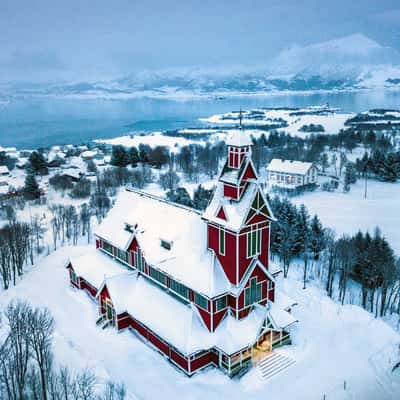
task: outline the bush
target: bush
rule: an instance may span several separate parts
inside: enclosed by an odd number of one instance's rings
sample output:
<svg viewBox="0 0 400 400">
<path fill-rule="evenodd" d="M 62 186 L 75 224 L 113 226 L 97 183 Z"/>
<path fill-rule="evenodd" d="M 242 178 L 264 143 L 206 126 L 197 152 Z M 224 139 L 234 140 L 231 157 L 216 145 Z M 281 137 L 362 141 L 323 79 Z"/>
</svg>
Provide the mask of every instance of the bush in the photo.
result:
<svg viewBox="0 0 400 400">
<path fill-rule="evenodd" d="M 86 198 L 90 195 L 91 191 L 91 183 L 88 179 L 84 178 L 83 178 L 75 184 L 70 194 L 72 198 Z"/>
<path fill-rule="evenodd" d="M 168 191 L 166 194 L 167 199 L 173 202 L 184 205 L 189 207 L 193 207 L 193 203 L 189 195 L 189 194 L 185 188 L 181 187 L 182 188 L 176 188 L 178 189 Z"/>
<path fill-rule="evenodd" d="M 73 185 L 71 177 L 65 175 L 61 175 L 57 174 L 58 175 L 55 175 L 49 179 L 49 184 L 56 190 L 61 190 L 63 191 L 68 190 L 73 188 Z"/>
</svg>

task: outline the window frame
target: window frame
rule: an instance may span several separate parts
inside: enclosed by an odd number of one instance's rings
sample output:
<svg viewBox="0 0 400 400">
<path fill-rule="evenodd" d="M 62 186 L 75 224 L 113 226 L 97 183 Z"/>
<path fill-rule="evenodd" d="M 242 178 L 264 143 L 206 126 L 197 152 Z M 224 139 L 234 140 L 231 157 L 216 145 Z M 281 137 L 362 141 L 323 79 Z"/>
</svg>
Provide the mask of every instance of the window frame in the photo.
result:
<svg viewBox="0 0 400 400">
<path fill-rule="evenodd" d="M 249 307 L 256 303 L 259 303 L 262 299 L 262 282 L 257 282 L 257 277 L 252 277 L 249 282 L 249 286 L 245 288 L 244 293 L 244 305 L 245 307 Z"/>
<path fill-rule="evenodd" d="M 227 296 L 223 296 L 221 297 L 216 299 L 215 304 L 215 308 L 216 312 L 222 311 L 228 307 L 228 301 Z M 222 306 L 220 305 L 221 301 L 223 301 L 224 302 Z"/>
<path fill-rule="evenodd" d="M 261 252 L 261 244 L 262 234 L 261 229 L 259 229 L 255 228 L 246 233 L 246 254 L 247 258 L 251 258 L 257 256 L 262 253 Z"/>
<path fill-rule="evenodd" d="M 199 307 L 207 311 L 208 311 L 208 299 L 200 294 L 196 292 L 194 294 L 194 303 Z"/>
<path fill-rule="evenodd" d="M 226 232 L 223 228 L 219 228 L 219 239 L 218 244 L 219 254 L 221 255 L 225 255 L 226 251 Z M 222 242 L 222 246 L 221 244 Z"/>
</svg>

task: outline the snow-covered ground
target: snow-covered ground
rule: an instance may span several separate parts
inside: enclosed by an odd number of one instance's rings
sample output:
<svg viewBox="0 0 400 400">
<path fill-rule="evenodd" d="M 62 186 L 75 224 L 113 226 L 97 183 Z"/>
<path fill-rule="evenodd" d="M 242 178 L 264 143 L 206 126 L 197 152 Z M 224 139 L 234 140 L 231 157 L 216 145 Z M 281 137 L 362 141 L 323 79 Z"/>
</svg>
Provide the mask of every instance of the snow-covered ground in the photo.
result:
<svg viewBox="0 0 400 400">
<path fill-rule="evenodd" d="M 398 399 L 400 386 L 389 371 L 389 362 L 387 352 L 381 352 L 382 347 L 396 346 L 400 341 L 400 335 L 385 323 L 356 306 L 341 306 L 333 302 L 320 289 L 311 286 L 303 291 L 301 281 L 292 277 L 279 282 L 280 288 L 298 302 L 292 313 L 300 320 L 293 332 L 294 344 L 280 350 L 295 359 L 296 363 L 284 372 L 267 381 L 261 380 L 257 369 L 253 369 L 240 380 L 231 380 L 215 369 L 210 369 L 189 378 L 180 373 L 158 353 L 150 348 L 129 331 L 118 334 L 114 329 L 103 330 L 95 326 L 97 315 L 96 305 L 85 294 L 70 287 L 64 265 L 68 257 L 79 255 L 87 251 L 87 246 L 77 247 L 65 247 L 39 261 L 17 286 L 0 293 L 0 309 L 11 300 L 17 298 L 27 299 L 35 305 L 48 307 L 55 317 L 56 329 L 54 341 L 56 360 L 60 363 L 80 370 L 85 367 L 92 367 L 102 381 L 109 378 L 126 383 L 130 399 L 153 399 L 161 394 L 168 399 L 184 398 L 191 399 L 238 399 L 249 398 L 253 399 L 288 400 L 296 399 L 319 400 L 326 394 L 326 399 L 346 399 L 381 400 Z M 381 380 L 381 373 L 390 380 Z M 342 390 L 346 380 L 347 392 Z"/>
<path fill-rule="evenodd" d="M 340 190 L 333 192 L 324 192 L 319 190 L 314 192 L 307 192 L 303 195 L 292 198 L 292 201 L 298 205 L 304 203 L 312 214 L 317 214 L 320 218 L 324 226 L 335 229 L 338 234 L 355 234 L 358 230 L 365 231 L 369 230 L 371 234 L 378 226 L 397 254 L 400 254 L 400 183 L 395 183 L 381 182 L 373 180 L 368 181 L 367 199 L 364 198 L 364 180 L 358 180 L 356 184 L 352 185 L 349 193 L 344 193 Z"/>
<path fill-rule="evenodd" d="M 285 120 L 288 126 L 277 129 L 279 131 L 284 131 L 294 136 L 306 137 L 311 133 L 300 131 L 301 127 L 312 124 L 317 125 L 321 125 L 324 129 L 323 133 L 330 134 L 337 133 L 345 127 L 345 122 L 356 114 L 348 113 L 341 113 L 336 109 L 332 109 L 328 107 L 309 107 L 304 109 L 267 109 L 253 110 L 257 114 L 253 114 L 247 111 L 243 113 L 244 118 L 242 122 L 244 126 L 249 125 L 269 126 L 276 125 L 280 121 Z M 230 126 L 238 124 L 239 112 L 236 111 L 223 114 L 217 114 L 200 120 L 203 122 L 211 124 Z M 304 115 L 297 115 L 300 113 Z"/>
<path fill-rule="evenodd" d="M 164 135 L 160 132 L 153 132 L 148 135 L 128 135 L 115 138 L 111 139 L 99 139 L 94 142 L 100 143 L 104 143 L 110 145 L 121 145 L 127 147 L 139 146 L 139 144 L 148 145 L 152 147 L 159 146 L 165 146 L 169 147 L 171 151 L 180 147 L 199 142 L 193 140 L 182 137 L 173 137 Z"/>
</svg>

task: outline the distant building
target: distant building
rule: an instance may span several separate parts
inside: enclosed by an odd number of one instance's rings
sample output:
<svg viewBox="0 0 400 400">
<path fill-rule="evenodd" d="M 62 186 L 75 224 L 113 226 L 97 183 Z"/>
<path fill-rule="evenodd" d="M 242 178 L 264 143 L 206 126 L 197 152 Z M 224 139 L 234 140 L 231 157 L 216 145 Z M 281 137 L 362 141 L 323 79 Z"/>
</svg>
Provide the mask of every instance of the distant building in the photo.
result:
<svg viewBox="0 0 400 400">
<path fill-rule="evenodd" d="M 318 173 L 317 169 L 313 163 L 309 162 L 294 161 L 290 160 L 273 159 L 267 167 L 267 179 L 269 187 L 278 187 L 286 189 L 295 189 L 309 185 L 316 185 L 318 182 Z"/>
<path fill-rule="evenodd" d="M 87 161 L 90 160 L 91 160 L 97 156 L 97 151 L 87 150 L 81 153 L 81 158 Z"/>
<path fill-rule="evenodd" d="M 9 170 L 7 166 L 0 166 L 0 175 L 1 177 L 5 176 L 9 176 Z"/>
</svg>

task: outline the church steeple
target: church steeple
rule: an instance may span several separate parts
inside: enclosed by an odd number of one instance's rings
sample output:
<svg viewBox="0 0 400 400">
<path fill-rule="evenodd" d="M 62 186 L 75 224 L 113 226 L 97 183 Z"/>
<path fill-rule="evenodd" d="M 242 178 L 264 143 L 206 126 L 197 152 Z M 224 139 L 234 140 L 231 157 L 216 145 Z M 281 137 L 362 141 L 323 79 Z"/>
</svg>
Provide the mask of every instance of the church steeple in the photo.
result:
<svg viewBox="0 0 400 400">
<path fill-rule="evenodd" d="M 240 109 L 239 120 L 239 129 L 232 132 L 227 142 L 228 150 L 228 167 L 236 169 L 239 169 L 246 158 L 250 157 L 251 153 L 250 151 L 252 143 L 250 137 L 243 128 L 242 123 L 242 112 Z"/>
</svg>

